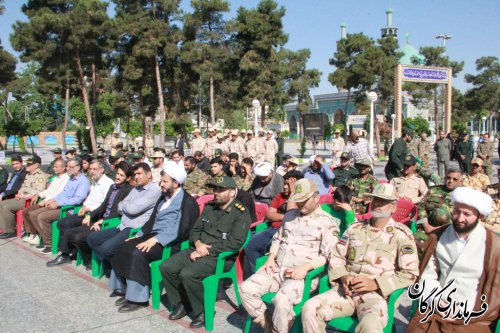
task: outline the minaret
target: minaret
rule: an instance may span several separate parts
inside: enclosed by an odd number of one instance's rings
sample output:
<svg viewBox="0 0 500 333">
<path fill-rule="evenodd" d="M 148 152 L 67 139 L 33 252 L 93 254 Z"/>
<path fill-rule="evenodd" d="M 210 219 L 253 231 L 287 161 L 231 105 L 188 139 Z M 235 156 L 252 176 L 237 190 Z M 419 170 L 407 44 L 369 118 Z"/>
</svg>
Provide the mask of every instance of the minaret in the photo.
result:
<svg viewBox="0 0 500 333">
<path fill-rule="evenodd" d="M 341 39 L 345 39 L 346 37 L 346 24 L 347 23 L 343 22 L 340 27 L 341 29 Z"/>
<path fill-rule="evenodd" d="M 387 25 L 386 27 L 381 29 L 382 34 L 382 38 L 387 37 L 397 37 L 397 30 L 399 30 L 395 27 L 393 27 L 392 19 L 392 15 L 393 13 L 392 9 L 388 8 L 386 11 L 387 19 Z"/>
</svg>

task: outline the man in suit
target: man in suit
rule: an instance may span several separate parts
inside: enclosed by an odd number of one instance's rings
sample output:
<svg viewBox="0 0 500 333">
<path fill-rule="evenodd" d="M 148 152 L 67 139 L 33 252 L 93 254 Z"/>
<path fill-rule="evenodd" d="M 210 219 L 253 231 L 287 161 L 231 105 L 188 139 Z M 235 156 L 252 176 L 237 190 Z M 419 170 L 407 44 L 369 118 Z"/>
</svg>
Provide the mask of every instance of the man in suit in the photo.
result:
<svg viewBox="0 0 500 333">
<path fill-rule="evenodd" d="M 10 178 L 8 182 L 0 187 L 0 201 L 8 199 L 14 198 L 17 193 L 21 187 L 25 179 L 27 172 L 23 164 L 23 160 L 21 155 L 14 155 L 11 159 L 14 171 Z"/>
<path fill-rule="evenodd" d="M 182 135 L 182 133 L 178 133 L 174 144 L 175 150 L 179 151 L 182 155 L 184 155 L 184 151 L 183 149 L 184 143 L 184 139 Z"/>
</svg>

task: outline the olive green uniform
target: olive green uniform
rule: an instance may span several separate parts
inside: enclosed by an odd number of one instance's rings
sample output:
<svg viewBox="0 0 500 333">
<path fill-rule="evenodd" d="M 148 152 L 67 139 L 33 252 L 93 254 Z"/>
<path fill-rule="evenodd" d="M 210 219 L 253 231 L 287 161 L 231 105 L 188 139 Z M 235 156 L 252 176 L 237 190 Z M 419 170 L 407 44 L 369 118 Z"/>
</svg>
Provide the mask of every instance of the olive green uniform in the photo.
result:
<svg viewBox="0 0 500 333">
<path fill-rule="evenodd" d="M 191 172 L 187 174 L 186 180 L 182 188 L 191 195 L 204 195 L 206 191 L 205 185 L 207 180 L 207 175 L 196 166 Z"/>
<path fill-rule="evenodd" d="M 214 203 L 207 204 L 192 229 L 190 237 L 191 247 L 178 253 L 165 261 L 160 267 L 167 296 L 171 304 L 177 305 L 181 303 L 182 299 L 188 299 L 195 317 L 204 311 L 204 298 L 203 279 L 215 273 L 218 254 L 227 251 L 238 251 L 243 245 L 248 234 L 251 218 L 249 212 L 239 200 L 233 200 L 226 209 L 222 210 Z M 194 261 L 190 261 L 190 254 L 195 251 L 194 244 L 198 240 L 210 246 L 208 256 L 201 257 Z M 226 260 L 226 270 L 232 265 L 234 260 Z M 184 288 L 186 295 L 180 294 L 181 284 Z"/>
<path fill-rule="evenodd" d="M 468 141 L 462 141 L 458 143 L 456 149 L 457 157 L 461 171 L 465 174 L 467 174 L 471 172 L 471 162 L 474 152 L 473 145 L 471 141 L 470 140 Z"/>
<path fill-rule="evenodd" d="M 347 184 L 349 180 L 359 176 L 359 173 L 357 169 L 348 165 L 350 166 L 348 166 L 344 168 L 340 166 L 340 167 L 335 168 L 333 172 L 335 176 L 334 180 L 333 181 L 333 186 L 336 187 Z"/>
<path fill-rule="evenodd" d="M 492 163 L 494 151 L 494 144 L 490 142 L 482 142 L 478 144 L 477 151 L 477 157 L 480 157 L 483 161 L 483 168 L 484 172 L 487 176 L 491 178 L 492 174 Z"/>
<path fill-rule="evenodd" d="M 390 180 L 395 177 L 399 177 L 402 175 L 403 163 L 404 158 L 408 155 L 408 151 L 406 143 L 403 138 L 398 138 L 391 147 L 389 153 L 389 159 L 386 165 L 385 169 L 385 173 L 387 180 L 391 181 Z"/>
</svg>

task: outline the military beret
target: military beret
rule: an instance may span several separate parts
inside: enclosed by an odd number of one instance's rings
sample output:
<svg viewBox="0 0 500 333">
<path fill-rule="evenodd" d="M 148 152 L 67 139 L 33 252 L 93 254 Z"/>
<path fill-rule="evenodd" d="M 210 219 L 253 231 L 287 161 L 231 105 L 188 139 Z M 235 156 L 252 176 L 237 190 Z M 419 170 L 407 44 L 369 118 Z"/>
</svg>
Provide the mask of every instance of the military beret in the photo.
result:
<svg viewBox="0 0 500 333">
<path fill-rule="evenodd" d="M 403 134 L 405 135 L 414 136 L 414 130 L 410 128 L 406 128 L 404 129 L 403 130 Z"/>
<path fill-rule="evenodd" d="M 52 149 L 51 152 L 58 154 L 62 154 L 62 149 L 60 148 L 54 148 L 56 149 Z"/>
<path fill-rule="evenodd" d="M 41 159 L 38 155 L 34 154 L 36 155 L 31 156 L 27 159 L 25 160 L 26 164 L 31 164 L 36 163 L 41 164 Z"/>
<path fill-rule="evenodd" d="M 403 163 L 405 165 L 415 165 L 417 162 L 416 158 L 412 155 L 407 155 L 404 160 Z"/>
<path fill-rule="evenodd" d="M 123 151 L 120 150 L 116 152 L 114 156 L 115 160 L 116 159 L 123 157 L 125 156 L 123 155 L 125 155 Z"/>
<path fill-rule="evenodd" d="M 351 158 L 351 154 L 348 152 L 343 152 L 340 157 L 341 159 L 345 159 L 350 160 Z"/>
</svg>

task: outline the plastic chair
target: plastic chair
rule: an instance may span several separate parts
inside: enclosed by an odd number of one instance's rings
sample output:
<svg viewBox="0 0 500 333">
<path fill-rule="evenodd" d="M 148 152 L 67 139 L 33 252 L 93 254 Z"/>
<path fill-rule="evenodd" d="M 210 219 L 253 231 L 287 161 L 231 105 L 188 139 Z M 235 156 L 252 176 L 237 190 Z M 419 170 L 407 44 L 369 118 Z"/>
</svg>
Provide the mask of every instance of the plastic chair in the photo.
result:
<svg viewBox="0 0 500 333">
<path fill-rule="evenodd" d="M 380 184 L 384 184 L 389 183 L 389 181 L 385 179 L 382 179 L 378 180 L 379 185 Z"/>
<path fill-rule="evenodd" d="M 214 195 L 212 194 L 208 195 L 204 195 L 196 199 L 196 201 L 200 208 L 200 214 L 201 214 L 206 204 L 214 199 Z"/>
<path fill-rule="evenodd" d="M 411 200 L 403 198 L 399 198 L 397 202 L 396 209 L 397 210 L 393 213 L 392 218 L 397 222 L 402 223 L 406 223 L 412 219 L 416 214 L 416 207 Z"/>
<path fill-rule="evenodd" d="M 324 194 L 319 196 L 319 200 L 318 203 L 321 204 L 332 204 L 333 202 L 333 198 L 331 194 Z"/>
<path fill-rule="evenodd" d="M 296 304 L 293 308 L 296 317 L 292 327 L 290 328 L 289 332 L 302 332 L 302 325 L 300 316 L 302 307 L 306 301 L 310 299 L 310 292 L 312 281 L 315 278 L 323 272 L 326 266 L 322 266 L 308 272 L 304 280 L 304 289 L 302 299 L 300 303 Z M 263 295 L 261 299 L 267 304 L 271 304 L 274 297 L 277 293 L 268 293 Z M 245 324 L 244 333 L 249 333 L 250 331 L 252 321 L 252 317 L 247 314 L 247 316 Z M 259 267 L 263 265 L 267 259 L 267 255 L 257 260 L 256 267 Z"/>
<path fill-rule="evenodd" d="M 267 214 L 267 212 L 269 208 L 266 204 L 258 202 L 253 202 L 255 203 L 255 207 L 257 219 L 257 221 L 251 224 L 250 228 L 256 228 L 257 226 L 265 221 Z"/>
<path fill-rule="evenodd" d="M 366 213 L 364 214 L 355 214 L 355 217 L 358 221 L 367 220 L 371 218 L 371 207 L 372 203 L 370 202 Z"/>
<path fill-rule="evenodd" d="M 234 252 L 226 251 L 219 254 L 218 256 L 215 274 L 207 277 L 203 280 L 204 294 L 205 327 L 205 331 L 213 331 L 214 325 L 215 306 L 218 288 L 220 279 L 230 278 L 233 283 L 237 305 L 240 306 L 241 304 L 238 287 L 236 272 L 236 266 L 234 263 L 229 271 L 224 271 L 224 267 L 226 259 L 234 256 L 244 248 L 250 239 L 251 232 L 249 231 L 245 241 L 238 252 Z"/>
<path fill-rule="evenodd" d="M 328 322 L 327 326 L 331 327 L 337 330 L 340 330 L 348 332 L 355 332 L 355 329 L 359 322 L 356 316 L 352 316 L 350 317 L 346 317 L 336 318 Z M 388 320 L 386 325 L 383 331 L 385 333 L 392 333 L 393 329 L 394 321 L 395 304 L 400 295 L 408 289 L 406 288 L 402 288 L 394 291 L 390 296 L 388 300 Z M 324 276 L 320 282 L 320 294 L 330 289 L 329 283 L 328 276 Z"/>
<path fill-rule="evenodd" d="M 52 222 L 52 254 L 57 254 L 58 252 L 58 246 L 60 234 L 60 231 L 57 226 L 57 221 L 66 217 L 67 216 L 67 212 L 71 210 L 74 210 L 74 214 L 77 214 L 79 210 L 83 207 L 82 206 L 72 205 L 65 205 L 67 206 L 62 206 L 60 209 L 59 219 Z"/>
<path fill-rule="evenodd" d="M 92 250 L 92 276 L 97 278 L 100 279 L 103 277 L 104 273 L 104 268 L 102 262 L 97 256 L 97 255 L 94 250 L 93 252 Z M 119 226 L 121 222 L 121 218 L 119 217 L 115 217 L 115 218 L 104 220 L 101 226 L 101 230 L 109 229 L 118 227 Z M 78 258 L 77 261 L 78 263 Z"/>
<path fill-rule="evenodd" d="M 16 217 L 16 232 L 17 238 L 21 238 L 24 220 L 23 210 L 18 210 L 15 215 Z M 24 208 L 26 208 L 30 206 L 31 204 L 31 199 L 26 199 Z"/>
</svg>

